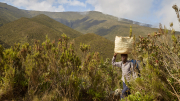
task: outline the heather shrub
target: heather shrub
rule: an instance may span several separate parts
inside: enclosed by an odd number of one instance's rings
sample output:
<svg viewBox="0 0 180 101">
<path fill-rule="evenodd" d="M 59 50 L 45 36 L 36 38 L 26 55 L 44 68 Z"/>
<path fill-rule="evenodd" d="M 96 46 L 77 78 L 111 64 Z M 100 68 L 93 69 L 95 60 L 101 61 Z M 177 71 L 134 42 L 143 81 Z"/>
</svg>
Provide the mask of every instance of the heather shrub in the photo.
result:
<svg viewBox="0 0 180 101">
<path fill-rule="evenodd" d="M 118 72 L 113 69 L 110 63 L 110 59 L 107 58 L 106 61 L 100 58 L 99 53 L 96 52 L 92 53 L 89 52 L 90 46 L 83 44 L 80 45 L 80 49 L 84 55 L 82 59 L 77 56 L 74 50 L 73 42 L 70 42 L 68 37 L 64 33 L 59 40 L 58 44 L 54 41 L 51 42 L 47 37 L 45 42 L 43 42 L 41 46 L 37 40 L 36 40 L 33 46 L 29 46 L 28 43 L 23 45 L 17 44 L 8 49 L 4 49 L 1 45 L 0 48 L 0 59 L 1 59 L 0 63 L 1 67 L 0 92 L 0 96 L 1 100 L 45 100 L 49 101 L 50 100 L 106 100 L 109 96 L 109 92 L 113 89 L 118 88 L 117 84 L 121 81 L 117 78 L 121 78 Z"/>
<path fill-rule="evenodd" d="M 134 56 L 138 56 L 138 59 L 141 60 L 141 77 L 131 81 L 130 85 L 129 85 L 133 94 L 128 97 L 129 100 L 138 100 L 142 101 L 147 100 L 153 101 L 151 100 L 160 100 L 175 101 L 180 100 L 180 81 L 179 83 L 180 77 L 179 56 L 180 56 L 179 52 L 180 48 L 179 37 L 175 36 L 175 31 L 168 32 L 167 28 L 162 29 L 161 25 L 158 33 L 156 32 L 153 33 L 144 38 L 140 36 L 138 41 L 135 46 L 135 51 L 133 52 Z"/>
</svg>

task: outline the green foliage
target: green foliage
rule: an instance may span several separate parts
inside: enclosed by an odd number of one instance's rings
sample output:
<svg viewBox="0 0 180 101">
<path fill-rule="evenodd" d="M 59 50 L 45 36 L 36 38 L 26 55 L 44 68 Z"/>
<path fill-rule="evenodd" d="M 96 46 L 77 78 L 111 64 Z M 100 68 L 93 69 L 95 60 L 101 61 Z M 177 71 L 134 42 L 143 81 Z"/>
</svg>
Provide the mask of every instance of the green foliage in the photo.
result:
<svg viewBox="0 0 180 101">
<path fill-rule="evenodd" d="M 84 60 L 87 54 L 90 50 L 90 45 L 87 45 L 83 43 L 84 44 L 80 43 L 80 50 L 81 50 L 83 54 L 82 58 L 83 57 Z"/>
<path fill-rule="evenodd" d="M 85 100 L 85 99 L 89 100 L 93 99 L 94 100 L 102 100 L 107 98 L 110 91 L 116 87 L 116 82 L 120 80 L 115 77 L 119 74 L 112 69 L 109 59 L 104 62 L 100 60 L 99 53 L 95 52 L 96 53 L 89 53 L 83 62 L 76 54 L 74 50 L 74 45 L 64 33 L 60 38 L 58 44 L 53 43 L 46 35 L 46 40 L 41 46 L 40 41 L 35 41 L 33 45 L 31 46 L 27 43 L 23 45 L 17 44 L 8 49 L 4 49 L 1 45 L 0 48 L 0 67 L 1 65 L 0 74 L 0 100 L 34 100 Z M 81 47 L 84 51 L 88 52 L 90 46 L 85 44 L 84 43 Z"/>
<path fill-rule="evenodd" d="M 90 45 L 82 44 L 81 42 L 80 47 L 80 49 L 83 53 L 89 51 L 90 49 Z"/>
<path fill-rule="evenodd" d="M 46 35 L 46 40 L 41 46 L 40 41 L 35 41 L 31 47 L 28 43 L 22 45 L 20 44 L 16 44 L 9 49 L 5 49 L 0 45 L 0 67 L 1 65 L 0 74 L 0 100 L 48 100 L 74 100 L 72 101 L 81 100 L 79 101 L 88 100 L 107 100 L 109 101 L 116 99 L 110 95 L 110 92 L 118 88 L 122 89 L 121 72 L 119 68 L 113 67 L 111 66 L 110 59 L 104 59 L 100 57 L 101 54 L 97 52 L 91 52 L 89 44 L 78 44 L 81 46 L 77 49 L 82 52 L 80 53 L 85 55 L 83 59 L 79 58 L 76 52 L 76 48 L 77 40 L 71 41 L 69 37 L 64 34 L 62 34 L 57 45 L 53 40 L 52 43 Z M 180 46 L 179 39 L 173 34 L 158 33 L 154 33 L 145 37 L 139 37 L 134 44 L 134 50 L 132 54 L 134 57 L 141 60 L 140 64 L 141 76 L 135 80 L 132 80 L 128 85 L 131 90 L 131 95 L 124 99 L 132 101 L 136 101 L 169 100 L 178 100 L 180 88 L 179 86 L 180 84 L 178 80 L 180 79 L 178 63 L 180 55 L 179 54 Z M 106 41 L 95 35 L 95 37 L 84 37 L 84 42 L 88 42 L 91 38 L 95 38 Z M 86 34 L 89 36 L 95 34 Z"/>
<path fill-rule="evenodd" d="M 149 101 L 156 100 L 175 100 L 173 101 L 179 100 L 180 94 L 180 86 L 179 88 L 180 82 L 178 81 L 180 78 L 179 73 L 179 67 L 176 67 L 180 64 L 176 61 L 179 61 L 179 55 L 178 55 L 180 46 L 179 41 L 176 35 L 174 34 L 169 35 L 166 31 L 162 31 L 162 29 L 160 29 L 160 33 L 156 33 L 155 31 L 154 35 L 149 35 L 146 37 L 139 37 L 139 41 L 135 43 L 137 44 L 136 45 L 134 53 L 138 56 L 142 56 L 141 63 L 141 73 L 141 77 L 131 82 L 131 84 L 129 85 L 132 90 L 132 95 L 128 97 L 128 99 L 134 101 L 132 100 L 137 99 L 138 101 L 151 100 Z M 137 91 L 140 92 L 138 96 L 136 95 Z"/>
<path fill-rule="evenodd" d="M 129 96 L 128 97 L 129 100 L 132 101 L 153 101 L 152 95 L 147 95 L 143 96 L 139 93 L 141 92 L 136 92 L 136 93 Z"/>
<path fill-rule="evenodd" d="M 15 44 L 11 46 L 11 48 L 6 49 L 0 45 L 0 100 L 26 100 L 55 101 L 69 101 L 104 100 L 111 101 L 116 99 L 110 95 L 110 92 L 118 88 L 122 89 L 121 73 L 121 69 L 116 67 L 112 67 L 109 58 L 103 58 L 105 57 L 113 57 L 113 42 L 94 34 L 86 34 L 78 37 L 73 40 L 70 40 L 69 36 L 62 33 L 60 35 L 50 31 L 48 35 L 49 37 L 53 36 L 54 37 L 59 38 L 58 42 L 52 41 L 47 36 L 38 41 L 27 43 L 28 41 L 23 40 L 23 44 Z M 140 60 L 139 68 L 141 72 L 141 76 L 135 80 L 131 80 L 128 86 L 131 90 L 131 95 L 122 100 L 137 101 L 158 101 L 156 100 L 164 101 L 176 101 L 180 99 L 180 70 L 179 66 L 180 56 L 180 39 L 176 35 L 176 34 L 172 27 L 171 33 L 160 25 L 159 32 L 152 33 L 145 37 L 134 38 L 135 41 L 132 54 L 133 59 Z M 37 28 L 39 24 L 44 29 L 49 28 L 53 30 L 57 28 L 52 25 L 57 23 L 49 24 L 50 19 L 44 22 L 43 19 L 47 19 L 48 17 L 41 15 L 33 19 L 22 18 L 18 21 L 26 22 L 22 28 L 26 25 L 25 29 L 32 24 Z M 34 21 L 40 18 L 43 18 L 38 22 Z M 6 33 L 9 38 L 11 34 Z M 29 31 L 33 31 L 30 27 Z M 80 57 L 83 53 L 83 58 Z M 10 23 L 14 25 L 14 22 Z M 14 28 L 12 31 L 16 31 Z"/>
</svg>

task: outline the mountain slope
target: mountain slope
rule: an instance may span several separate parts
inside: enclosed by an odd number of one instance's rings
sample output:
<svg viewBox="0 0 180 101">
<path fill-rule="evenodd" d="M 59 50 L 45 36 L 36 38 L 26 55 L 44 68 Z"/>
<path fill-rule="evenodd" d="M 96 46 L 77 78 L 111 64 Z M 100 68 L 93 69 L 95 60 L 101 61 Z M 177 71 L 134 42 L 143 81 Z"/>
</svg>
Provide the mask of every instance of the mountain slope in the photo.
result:
<svg viewBox="0 0 180 101">
<path fill-rule="evenodd" d="M 6 43 L 0 40 L 0 45 L 1 45 L 5 48 L 9 48 L 11 46 Z"/>
<path fill-rule="evenodd" d="M 46 26 L 62 33 L 68 34 L 66 35 L 72 38 L 74 38 L 78 36 L 83 35 L 81 33 L 75 30 L 74 30 L 71 28 L 63 24 L 58 22 L 53 19 L 52 19 L 49 17 L 43 14 L 41 14 L 37 16 L 30 19 L 36 22 L 40 23 Z"/>
<path fill-rule="evenodd" d="M 40 43 L 44 41 L 47 34 L 51 40 L 58 40 L 58 38 L 62 36 L 60 35 L 64 33 L 71 38 L 74 38 L 82 34 L 62 24 L 61 23 L 60 25 L 58 21 L 55 26 L 51 26 L 53 23 L 52 24 L 49 22 L 49 24 L 43 24 L 39 22 L 43 21 L 42 22 L 50 21 L 55 22 L 54 21 L 54 20 L 48 17 L 41 15 L 41 18 L 40 16 L 41 21 L 39 21 L 36 19 L 40 17 L 38 16 L 31 19 L 27 18 L 21 18 L 15 21 L 8 23 L 3 26 L 0 27 L 0 40 L 1 40 L 6 43 L 10 45 L 10 46 L 14 44 L 16 42 L 23 43 L 27 42 L 31 44 L 34 42 L 34 39 L 40 40 Z M 59 26 L 61 25 L 61 28 L 56 27 Z M 74 33 L 72 35 L 72 32 L 76 32 Z M 43 19 L 41 19 L 43 17 L 45 18 Z M 49 27 L 50 25 L 51 27 Z M 66 31 L 67 30 L 69 31 Z"/>
<path fill-rule="evenodd" d="M 139 35 L 144 36 L 150 33 L 157 31 L 157 28 L 151 28 L 149 24 L 144 24 L 130 20 L 121 18 L 121 19 L 110 15 L 95 11 L 83 12 L 53 12 L 35 11 L 31 11 L 21 10 L 6 4 L 2 3 L 0 3 L 0 26 L 8 22 L 13 21 L 21 17 L 32 17 L 36 16 L 40 14 L 44 14 L 67 26 L 80 32 L 84 34 L 89 33 L 94 33 L 98 35 L 102 36 L 112 41 L 114 41 L 115 36 L 127 36 L 129 35 L 129 31 L 130 25 L 132 26 L 132 30 L 134 35 L 139 36 Z M 38 23 L 44 24 L 49 27 L 54 27 L 54 23 L 56 25 L 57 22 L 54 21 L 53 24 L 49 25 L 50 20 L 44 22 L 44 20 L 40 20 L 44 17 L 37 18 L 39 17 L 35 17 L 38 19 Z M 53 29 L 57 30 L 62 25 L 58 25 Z M 175 32 L 178 34 L 180 34 L 179 32 Z M 37 19 L 33 19 L 34 21 Z M 75 33 L 77 32 L 72 32 Z"/>
<path fill-rule="evenodd" d="M 99 52 L 101 56 L 105 59 L 106 58 L 112 58 L 114 51 L 114 44 L 113 42 L 98 35 L 90 33 L 86 34 L 85 34 L 78 37 L 74 39 L 75 45 L 75 49 L 77 53 L 80 57 L 82 57 L 82 53 L 79 48 L 80 44 L 80 43 L 84 43 L 85 44 L 90 45 L 91 49 L 90 47 L 90 52 Z"/>
<path fill-rule="evenodd" d="M 18 42 L 23 43 L 27 42 L 31 44 L 34 42 L 33 39 L 37 39 L 41 41 L 41 43 L 44 39 L 45 41 L 45 36 L 48 35 L 51 39 L 55 39 L 56 37 L 60 37 L 60 35 L 61 33 L 50 28 L 46 26 L 30 20 L 31 19 L 25 18 L 21 18 L 17 20 L 9 23 L 1 27 L 0 28 L 0 40 L 5 41 L 3 42 L 10 44 L 8 45 L 13 45 L 16 41 L 16 43 Z"/>
<path fill-rule="evenodd" d="M 7 23 L 18 19 L 22 17 L 29 17 L 27 18 L 32 17 L 28 14 L 27 14 L 25 10 L 22 10 L 12 6 L 8 5 L 5 3 L 0 3 L 0 26 L 1 26 Z"/>
<path fill-rule="evenodd" d="M 57 21 L 62 23 L 80 32 L 85 34 L 88 33 L 94 33 L 98 35 L 102 36 L 112 41 L 114 41 L 114 39 L 116 35 L 121 36 L 128 36 L 129 34 L 130 25 L 131 25 L 133 30 L 133 34 L 138 35 L 136 36 L 140 35 L 144 36 L 151 32 L 158 31 L 156 30 L 158 29 L 149 27 L 151 25 L 145 24 L 143 25 L 145 26 L 139 26 L 143 24 L 140 23 L 125 19 L 120 19 L 120 20 L 116 17 L 110 15 L 104 14 L 100 12 L 95 11 L 83 12 L 53 12 L 27 11 L 29 15 L 34 16 L 40 14 L 44 14 L 56 20 Z"/>
</svg>

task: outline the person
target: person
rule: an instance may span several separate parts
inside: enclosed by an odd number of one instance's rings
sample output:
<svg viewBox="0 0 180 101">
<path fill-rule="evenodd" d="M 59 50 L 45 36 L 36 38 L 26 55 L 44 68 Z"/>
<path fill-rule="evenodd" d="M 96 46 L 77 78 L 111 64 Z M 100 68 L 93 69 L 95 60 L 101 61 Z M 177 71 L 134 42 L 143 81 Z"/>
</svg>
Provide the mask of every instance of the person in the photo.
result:
<svg viewBox="0 0 180 101">
<path fill-rule="evenodd" d="M 124 97 L 129 95 L 130 94 L 130 90 L 125 83 L 125 78 L 127 82 L 129 82 L 131 78 L 131 76 L 134 72 L 135 74 L 134 70 L 134 66 L 133 62 L 127 60 L 128 56 L 128 54 L 121 54 L 121 60 L 123 60 L 119 62 L 115 62 L 115 61 L 117 54 L 118 53 L 114 53 L 114 55 L 112 59 L 112 65 L 115 66 L 120 67 L 122 70 L 122 76 L 121 80 L 123 81 L 123 88 L 122 92 L 120 96 L 120 99 L 124 98 Z M 137 67 L 138 71 L 139 71 L 139 70 Z"/>
</svg>

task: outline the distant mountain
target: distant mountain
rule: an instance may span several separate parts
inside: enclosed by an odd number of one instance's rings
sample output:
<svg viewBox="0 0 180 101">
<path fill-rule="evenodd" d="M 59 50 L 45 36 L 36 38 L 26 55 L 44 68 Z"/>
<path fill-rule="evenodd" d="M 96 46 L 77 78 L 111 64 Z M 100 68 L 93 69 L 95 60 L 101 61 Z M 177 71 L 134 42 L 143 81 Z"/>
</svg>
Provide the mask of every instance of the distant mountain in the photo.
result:
<svg viewBox="0 0 180 101">
<path fill-rule="evenodd" d="M 39 40 L 41 42 L 45 41 L 46 34 L 52 40 L 57 40 L 62 36 L 60 35 L 64 33 L 71 38 L 74 38 L 79 36 L 82 35 L 80 32 L 75 31 L 75 30 L 68 27 L 67 26 L 60 23 L 52 19 L 45 15 L 39 15 L 30 19 L 31 18 L 24 18 L 24 17 L 14 21 L 6 24 L 0 27 L 0 40 L 6 43 L 11 46 L 12 45 L 15 43 L 23 43 L 27 42 L 31 44 L 34 43 L 34 39 Z"/>
<path fill-rule="evenodd" d="M 129 36 L 129 34 L 130 24 L 132 27 L 132 31 L 134 35 L 139 36 L 139 35 L 144 36 L 148 34 L 159 30 L 156 28 L 151 28 L 151 25 L 142 23 L 136 21 L 128 20 L 130 19 L 119 18 L 106 14 L 104 14 L 100 12 L 95 11 L 83 12 L 49 12 L 39 11 L 21 10 L 6 4 L 2 3 L 0 3 L 0 25 L 2 25 L 11 21 L 13 21 L 21 17 L 34 17 L 41 14 L 47 15 L 49 17 L 67 26 L 84 34 L 89 33 L 94 33 L 98 35 L 102 36 L 109 40 L 114 41 L 115 36 Z M 39 19 L 38 18 L 38 23 L 44 24 L 50 28 L 55 25 L 56 25 L 57 22 L 50 23 L 53 25 L 48 25 L 50 24 L 48 23 L 52 21 L 46 22 L 42 21 Z M 58 29 L 54 28 L 53 30 L 59 31 Z M 60 26 L 56 26 L 58 28 L 61 26 L 59 25 Z M 179 34 L 180 34 L 179 32 L 175 32 Z"/>
<path fill-rule="evenodd" d="M 119 18 L 119 21 L 125 21 L 130 23 L 128 24 L 133 24 L 131 23 L 138 25 L 146 27 L 154 27 L 150 24 L 148 24 L 135 21 L 123 18 Z"/>
<path fill-rule="evenodd" d="M 157 28 L 151 28 L 151 25 L 138 22 L 126 19 L 120 19 L 116 17 L 110 15 L 104 14 L 100 12 L 95 11 L 83 12 L 49 12 L 31 11 L 27 11 L 28 14 L 32 16 L 38 15 L 40 14 L 44 14 L 56 20 L 57 21 L 62 23 L 82 33 L 94 33 L 98 35 L 102 36 L 112 41 L 114 41 L 114 39 L 116 35 L 121 36 L 128 36 L 129 34 L 130 25 L 132 26 L 133 34 L 137 35 L 135 36 L 141 35 L 143 36 L 148 34 L 149 33 L 157 31 Z"/>
<path fill-rule="evenodd" d="M 101 56 L 105 59 L 106 58 L 112 58 L 114 51 L 114 42 L 111 41 L 102 37 L 103 36 L 95 35 L 97 34 L 87 33 L 89 34 L 85 34 L 78 37 L 74 39 L 75 47 L 75 49 L 77 53 L 80 57 L 82 57 L 82 53 L 79 48 L 80 44 L 80 43 L 84 43 L 88 45 L 90 45 L 91 49 L 90 47 L 90 52 L 99 52 L 100 56 Z"/>
<path fill-rule="evenodd" d="M 26 17 L 30 18 L 32 16 L 28 14 L 27 14 L 25 10 L 22 10 L 12 6 L 8 5 L 5 3 L 0 3 L 0 26 L 1 26 L 7 23 L 18 19 L 22 17 Z"/>
</svg>

